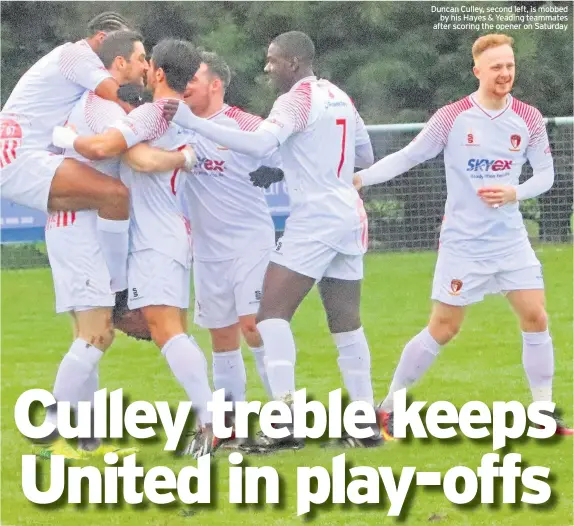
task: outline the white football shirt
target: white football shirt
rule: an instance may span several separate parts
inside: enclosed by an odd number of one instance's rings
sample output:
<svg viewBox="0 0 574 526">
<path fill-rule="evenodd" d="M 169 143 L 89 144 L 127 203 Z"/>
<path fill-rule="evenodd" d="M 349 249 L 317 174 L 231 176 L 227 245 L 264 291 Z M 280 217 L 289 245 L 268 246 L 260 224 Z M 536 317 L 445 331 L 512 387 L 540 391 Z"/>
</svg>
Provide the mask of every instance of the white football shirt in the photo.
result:
<svg viewBox="0 0 574 526">
<path fill-rule="evenodd" d="M 151 173 L 137 172 L 122 162 L 120 168 L 121 181 L 129 188 L 131 201 L 130 220 L 130 253 L 147 249 L 151 249 L 169 256 L 188 269 L 191 264 L 191 234 L 189 222 L 182 207 L 180 195 L 184 188 L 186 178 L 190 176 L 187 172 L 177 169 L 171 172 Z M 151 146 L 172 151 L 184 148 L 188 143 L 189 136 L 183 129 L 174 124 L 169 124 L 162 115 L 162 100 L 148 103 L 136 109 L 123 119 L 112 125 L 121 131 L 130 147 L 142 141 L 148 141 Z"/>
<path fill-rule="evenodd" d="M 253 186 L 248 174 L 263 165 L 276 167 L 281 160 L 277 153 L 268 159 L 260 160 L 234 152 L 198 134 L 190 132 L 190 141 L 196 153 L 198 161 L 187 181 L 187 198 L 193 234 L 193 246 L 194 258 L 205 261 L 218 261 L 237 258 L 244 254 L 272 248 L 275 243 L 274 224 L 262 189 Z M 246 131 L 254 131 L 263 119 L 235 107 L 225 106 L 210 118 L 214 122 Z"/>
<path fill-rule="evenodd" d="M 85 39 L 74 43 L 67 43 L 57 47 L 34 64 L 20 79 L 2 109 L 0 119 L 7 117 L 17 120 L 22 128 L 22 148 L 47 149 L 51 147 L 53 127 L 64 125 L 75 104 L 86 90 L 94 90 L 102 81 L 111 76 Z"/>
<path fill-rule="evenodd" d="M 109 126 L 126 116 L 126 112 L 116 103 L 102 98 L 98 96 L 92 91 L 85 91 L 80 100 L 74 107 L 66 123 L 68 126 L 72 126 L 80 136 L 87 136 L 104 133 Z M 73 149 L 68 149 L 63 153 L 67 157 L 74 158 L 83 162 L 106 174 L 116 178 L 119 178 L 119 167 L 120 161 L 119 157 L 94 161 L 89 160 L 84 157 Z"/>
<path fill-rule="evenodd" d="M 402 150 L 406 156 L 417 163 L 433 158 L 443 150 L 447 188 L 445 215 L 440 238 L 441 250 L 472 259 L 488 259 L 513 253 L 529 243 L 518 203 L 508 204 L 496 209 L 488 206 L 477 196 L 477 190 L 481 187 L 499 184 L 508 185 L 518 185 L 523 164 L 528 160 L 535 171 L 553 170 L 553 162 L 543 117 L 537 109 L 509 95 L 506 107 L 499 111 L 488 111 L 481 107 L 474 94 L 439 109 L 412 142 Z"/>
<path fill-rule="evenodd" d="M 349 231 L 362 229 L 361 219 L 364 213 L 361 200 L 352 183 L 355 161 L 355 148 L 370 141 L 365 125 L 347 94 L 328 81 L 308 76 L 296 83 L 290 90 L 277 99 L 268 117 L 260 126 L 275 135 L 280 144 L 280 151 L 291 204 L 291 213 L 286 224 L 286 231 L 308 238 L 312 238 L 331 246 L 342 253 L 357 254 L 364 252 L 364 248 L 353 242 L 349 243 Z"/>
</svg>

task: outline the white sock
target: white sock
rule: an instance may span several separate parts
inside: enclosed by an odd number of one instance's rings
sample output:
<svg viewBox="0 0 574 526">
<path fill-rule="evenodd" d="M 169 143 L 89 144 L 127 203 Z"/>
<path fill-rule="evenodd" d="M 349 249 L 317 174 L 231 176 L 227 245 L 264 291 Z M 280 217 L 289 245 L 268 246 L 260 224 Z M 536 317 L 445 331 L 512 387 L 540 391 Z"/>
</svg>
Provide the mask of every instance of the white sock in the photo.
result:
<svg viewBox="0 0 574 526">
<path fill-rule="evenodd" d="M 205 357 L 193 338 L 182 333 L 173 337 L 165 344 L 161 350 L 167 361 L 174 375 L 192 402 L 198 418 L 203 426 L 212 422 L 212 413 L 207 411 L 207 403 L 212 400 L 212 392 L 209 384 Z"/>
<path fill-rule="evenodd" d="M 266 352 L 267 373 L 270 387 L 274 399 L 278 400 L 294 393 L 295 389 L 295 373 L 296 351 L 294 339 L 291 331 L 289 322 L 282 319 L 267 319 L 258 323 L 257 327 L 263 340 Z"/>
<path fill-rule="evenodd" d="M 98 390 L 99 386 L 99 362 L 94 368 L 90 376 L 84 385 L 81 396 L 80 401 L 90 401 L 93 407 L 94 393 Z"/>
<path fill-rule="evenodd" d="M 98 239 L 110 274 L 112 293 L 127 289 L 127 263 L 129 239 L 129 220 L 111 220 L 102 218 L 98 216 L 97 223 Z"/>
<path fill-rule="evenodd" d="M 85 383 L 82 390 L 80 401 L 89 401 L 92 409 L 92 427 L 94 424 L 93 416 L 94 394 L 98 389 L 99 385 L 99 362 L 94 368 L 88 379 Z M 90 438 L 83 438 L 78 441 L 79 446 L 81 449 L 94 450 L 100 445 L 101 441 L 100 439 Z M 93 433 L 93 426 L 92 431 Z"/>
<path fill-rule="evenodd" d="M 256 365 L 257 370 L 266 391 L 268 396 L 271 398 L 272 396 L 271 388 L 270 386 L 266 368 L 266 355 L 264 345 L 259 347 L 250 347 L 255 359 Z"/>
<path fill-rule="evenodd" d="M 381 405 L 382 410 L 389 412 L 393 410 L 393 398 L 396 391 L 409 387 L 422 377 L 422 376 L 434 361 L 440 350 L 440 346 L 431 335 L 426 326 L 424 329 L 408 342 L 404 349 L 397 367 L 387 396 Z"/>
<path fill-rule="evenodd" d="M 351 401 L 364 401 L 374 406 L 374 401 L 371 377 L 371 359 L 368 344 L 362 327 L 353 331 L 332 334 L 334 340 L 339 352 L 338 364 L 342 375 L 345 386 L 349 394 Z"/>
<path fill-rule="evenodd" d="M 57 374 L 54 386 L 53 394 L 57 401 L 69 401 L 73 407 L 77 406 L 78 401 L 82 400 L 86 391 L 86 384 L 90 382 L 90 378 L 95 370 L 97 371 L 98 363 L 104 354 L 102 351 L 82 339 L 78 338 L 72 344 L 68 352 L 61 361 Z"/>
<path fill-rule="evenodd" d="M 245 401 L 246 381 L 246 372 L 243 357 L 240 348 L 232 351 L 217 352 L 213 352 L 213 379 L 214 391 L 221 389 L 225 389 L 225 394 L 230 397 L 235 402 Z"/>
<path fill-rule="evenodd" d="M 541 401 L 548 402 L 552 402 L 552 386 L 554 371 L 554 353 L 552 341 L 548 330 L 536 333 L 522 333 L 523 341 L 523 365 L 528 379 L 534 402 Z"/>
</svg>

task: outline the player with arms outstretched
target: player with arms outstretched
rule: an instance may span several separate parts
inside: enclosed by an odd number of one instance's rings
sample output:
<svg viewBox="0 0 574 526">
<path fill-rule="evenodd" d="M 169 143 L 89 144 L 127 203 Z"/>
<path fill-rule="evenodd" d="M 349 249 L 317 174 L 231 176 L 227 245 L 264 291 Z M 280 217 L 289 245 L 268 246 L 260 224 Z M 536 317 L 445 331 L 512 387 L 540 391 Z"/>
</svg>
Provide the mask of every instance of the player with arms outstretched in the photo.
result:
<svg viewBox="0 0 574 526">
<path fill-rule="evenodd" d="M 466 306 L 481 301 L 486 294 L 504 292 L 519 319 L 523 343 L 523 364 L 534 401 L 551 402 L 554 359 L 552 340 L 549 333 L 541 266 L 530 244 L 519 208 L 520 201 L 538 196 L 551 188 L 554 178 L 553 162 L 543 117 L 537 109 L 513 97 L 511 91 L 515 76 L 515 63 L 511 37 L 499 34 L 481 36 L 473 45 L 474 73 L 480 83 L 476 92 L 438 110 L 415 139 L 403 149 L 382 159 L 370 168 L 355 175 L 356 188 L 387 181 L 444 151 L 447 186 L 447 199 L 432 290 L 433 308 L 428 326 L 406 345 L 393 378 L 388 395 L 380 407 L 386 413 L 387 429 L 392 433 L 393 393 L 416 382 L 430 366 L 440 351 L 460 330 Z M 533 177 L 518 185 L 523 164 L 528 160 L 533 169 Z M 573 434 L 559 420 L 557 434 Z"/>
<path fill-rule="evenodd" d="M 351 400 L 373 402 L 370 368 L 370 353 L 360 320 L 360 289 L 363 276 L 363 256 L 367 249 L 367 219 L 362 202 L 352 183 L 354 166 L 367 167 L 373 162 L 372 146 L 364 124 L 348 95 L 329 81 L 316 78 L 313 72 L 314 44 L 306 34 L 293 31 L 277 36 L 269 46 L 265 70 L 281 93 L 266 120 L 253 132 L 225 128 L 210 121 L 196 118 L 182 105 L 166 105 L 167 110 L 176 110 L 174 121 L 238 152 L 262 158 L 279 148 L 291 203 L 291 214 L 287 221 L 285 232 L 272 255 L 264 282 L 257 327 L 262 336 L 267 356 L 267 372 L 273 396 L 288 401 L 295 390 L 296 349 L 290 325 L 291 318 L 302 301 L 316 282 L 326 311 L 328 324 L 339 353 L 338 363 Z M 260 445 L 263 449 L 297 448 L 303 445 L 291 435 L 282 440 L 262 439 Z M 377 431 L 372 438 L 359 442 L 349 437 L 343 445 L 366 447 L 382 443 Z"/>
</svg>

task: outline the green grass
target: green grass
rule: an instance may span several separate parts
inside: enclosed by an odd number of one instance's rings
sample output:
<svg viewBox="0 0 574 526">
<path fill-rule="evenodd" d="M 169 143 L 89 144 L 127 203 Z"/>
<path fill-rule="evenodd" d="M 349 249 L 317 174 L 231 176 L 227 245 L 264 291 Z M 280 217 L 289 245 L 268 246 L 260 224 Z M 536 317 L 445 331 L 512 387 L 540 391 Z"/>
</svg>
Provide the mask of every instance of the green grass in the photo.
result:
<svg viewBox="0 0 574 526">
<path fill-rule="evenodd" d="M 21 491 L 21 455 L 31 452 L 29 444 L 16 428 L 13 417 L 14 403 L 24 390 L 36 387 L 51 388 L 60 359 L 69 346 L 71 334 L 68 318 L 53 314 L 53 294 L 49 269 L 2 271 L 2 525 L 62 525 L 183 526 L 191 524 L 240 524 L 276 526 L 308 522 L 296 515 L 296 466 L 331 466 L 331 458 L 342 452 L 321 450 L 317 444 L 310 444 L 303 450 L 247 460 L 251 466 L 272 465 L 283 476 L 283 506 L 237 506 L 228 503 L 228 456 L 220 454 L 216 460 L 214 504 L 210 507 L 135 507 L 97 508 L 93 505 L 83 506 L 40 507 L 28 502 Z M 481 400 L 490 405 L 494 400 L 530 400 L 521 364 L 521 339 L 517 323 L 503 297 L 497 296 L 471 308 L 460 336 L 442 352 L 431 371 L 411 393 L 419 400 L 450 400 L 459 407 L 468 400 Z M 363 322 L 371 345 L 374 387 L 377 398 L 383 397 L 404 344 L 426 324 L 430 305 L 429 296 L 435 254 L 374 254 L 367 257 L 363 305 Z M 572 524 L 572 438 L 557 441 L 536 442 L 532 440 L 516 442 L 507 451 L 519 452 L 529 465 L 549 466 L 552 476 L 553 505 L 546 507 L 498 505 L 455 506 L 437 489 L 415 488 L 404 524 L 426 524 L 431 516 L 444 525 L 533 525 L 564 526 Z M 555 401 L 564 409 L 566 422 L 573 423 L 572 405 L 572 247 L 556 246 L 537 250 L 544 267 L 551 327 L 556 353 Z M 101 366 L 101 383 L 111 389 L 123 388 L 132 400 L 166 400 L 174 402 L 184 397 L 159 352 L 151 344 L 134 342 L 120 335 Z M 466 465 L 475 470 L 484 454 L 492 451 L 490 442 L 473 442 L 465 438 L 458 441 L 416 441 L 390 443 L 380 450 L 346 450 L 347 460 L 356 466 L 391 466 L 397 475 L 403 466 L 415 466 L 420 470 L 438 470 L 444 473 L 453 466 Z M 313 292 L 294 318 L 293 327 L 298 345 L 297 383 L 323 402 L 341 383 L 336 361 L 336 351 L 328 332 L 317 294 Z M 389 501 L 381 489 L 381 505 L 346 506 L 334 505 L 318 508 L 312 522 L 322 525 L 372 525 L 396 523 L 395 519 L 386 516 Z M 162 451 L 162 441 L 141 443 L 137 461 L 148 469 L 155 465 L 167 465 L 176 471 L 188 463 Z M 263 398 L 251 355 L 246 350 L 250 398 Z M 203 349 L 208 349 L 208 333 L 192 329 Z"/>
</svg>

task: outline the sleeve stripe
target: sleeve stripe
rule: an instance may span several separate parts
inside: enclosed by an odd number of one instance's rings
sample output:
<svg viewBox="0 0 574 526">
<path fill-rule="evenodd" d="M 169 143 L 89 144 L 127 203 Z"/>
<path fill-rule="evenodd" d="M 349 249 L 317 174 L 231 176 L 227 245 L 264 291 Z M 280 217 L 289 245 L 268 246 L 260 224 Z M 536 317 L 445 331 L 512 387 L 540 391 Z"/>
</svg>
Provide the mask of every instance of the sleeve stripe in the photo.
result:
<svg viewBox="0 0 574 526">
<path fill-rule="evenodd" d="M 542 115 L 538 109 L 515 98 L 512 98 L 512 109 L 518 116 L 522 118 L 526 125 L 529 132 L 529 146 L 535 146 L 545 139 L 545 127 Z"/>
<path fill-rule="evenodd" d="M 162 102 L 157 102 L 149 105 L 149 111 L 141 114 L 143 118 L 141 124 L 145 127 L 144 131 L 146 138 L 145 140 L 152 140 L 162 135 L 167 131 L 169 124 L 165 119 L 162 112 L 163 104 Z M 145 133 L 145 128 L 147 128 L 147 133 Z"/>
<path fill-rule="evenodd" d="M 138 141 L 144 141 L 156 139 L 162 135 L 167 131 L 169 124 L 162 115 L 163 101 L 155 101 L 157 102 L 144 104 L 129 114 L 125 119 L 125 121 L 138 137 Z"/>
<path fill-rule="evenodd" d="M 311 107 L 311 83 L 306 82 L 299 85 L 294 91 L 290 92 L 284 97 L 278 99 L 276 109 L 289 114 L 292 118 L 295 125 L 294 131 L 303 131 L 307 124 L 309 118 Z"/>
<path fill-rule="evenodd" d="M 84 40 L 67 45 L 62 51 L 60 55 L 58 64 L 61 72 L 64 77 L 73 82 L 77 82 L 76 69 L 86 64 L 95 65 L 100 62 L 99 58 L 95 54 L 86 42 Z M 101 65 L 100 63 L 101 69 L 105 70 L 102 63 Z"/>
<path fill-rule="evenodd" d="M 103 133 L 108 126 L 117 120 L 122 118 L 126 115 L 120 106 L 113 102 L 99 97 L 93 92 L 89 92 L 85 103 L 84 112 L 86 122 L 91 130 L 96 134 Z"/>
<path fill-rule="evenodd" d="M 224 114 L 228 117 L 236 121 L 239 126 L 240 130 L 245 131 L 255 131 L 259 126 L 263 119 L 261 117 L 248 113 L 237 107 L 230 107 L 225 110 Z"/>
<path fill-rule="evenodd" d="M 472 103 L 469 97 L 467 97 L 439 109 L 435 114 L 435 118 L 430 120 L 428 130 L 429 134 L 441 144 L 446 144 L 451 129 L 458 115 L 472 107 Z"/>
</svg>

